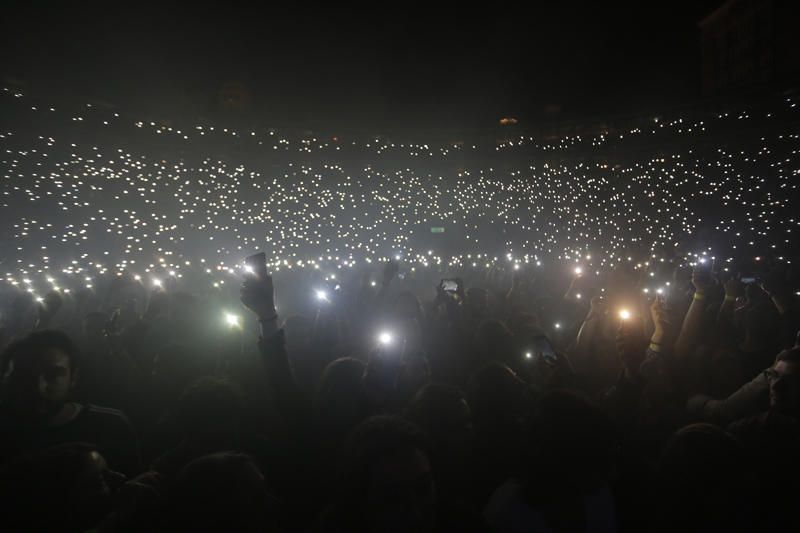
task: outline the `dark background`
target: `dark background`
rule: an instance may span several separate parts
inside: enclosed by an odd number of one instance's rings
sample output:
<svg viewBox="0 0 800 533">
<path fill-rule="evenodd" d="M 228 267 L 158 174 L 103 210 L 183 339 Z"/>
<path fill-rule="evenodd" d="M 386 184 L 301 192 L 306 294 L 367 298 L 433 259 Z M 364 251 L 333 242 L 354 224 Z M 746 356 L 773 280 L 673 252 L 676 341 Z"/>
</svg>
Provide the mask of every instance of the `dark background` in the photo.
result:
<svg viewBox="0 0 800 533">
<path fill-rule="evenodd" d="M 268 125 L 379 131 L 395 128 L 473 128 L 493 124 L 502 116 L 516 116 L 522 124 L 535 124 L 656 110 L 698 98 L 700 55 L 698 22 L 722 1 L 705 0 L 684 2 L 530 2 L 521 5 L 493 2 L 440 4 L 376 3 L 365 6 L 339 6 L 294 2 L 284 5 L 219 3 L 73 2 L 6 1 L 2 6 L 0 71 L 5 83 L 55 101 L 104 102 L 132 112 L 167 120 L 237 114 Z"/>
</svg>

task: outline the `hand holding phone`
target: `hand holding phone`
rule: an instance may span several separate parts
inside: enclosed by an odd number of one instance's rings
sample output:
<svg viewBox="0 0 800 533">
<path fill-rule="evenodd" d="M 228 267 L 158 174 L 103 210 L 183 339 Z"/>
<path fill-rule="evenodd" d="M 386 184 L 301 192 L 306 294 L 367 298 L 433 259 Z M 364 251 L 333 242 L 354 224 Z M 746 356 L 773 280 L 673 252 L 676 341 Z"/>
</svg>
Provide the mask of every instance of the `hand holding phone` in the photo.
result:
<svg viewBox="0 0 800 533">
<path fill-rule="evenodd" d="M 441 279 L 441 286 L 443 291 L 451 293 L 455 293 L 458 292 L 458 281 L 454 279 Z"/>
<path fill-rule="evenodd" d="M 552 365 L 556 364 L 558 357 L 551 343 L 547 337 L 543 335 L 538 335 L 532 338 L 532 351 L 537 357 L 541 357 L 547 364 Z"/>
</svg>

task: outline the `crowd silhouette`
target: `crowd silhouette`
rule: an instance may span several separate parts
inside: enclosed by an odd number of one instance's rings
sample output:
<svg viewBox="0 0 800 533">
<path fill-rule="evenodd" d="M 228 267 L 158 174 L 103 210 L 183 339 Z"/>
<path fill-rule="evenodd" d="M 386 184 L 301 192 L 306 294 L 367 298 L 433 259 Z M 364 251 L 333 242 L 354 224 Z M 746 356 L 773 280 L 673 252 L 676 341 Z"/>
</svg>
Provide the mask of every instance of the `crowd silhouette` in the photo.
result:
<svg viewBox="0 0 800 533">
<path fill-rule="evenodd" d="M 668 293 L 648 294 L 641 289 L 648 276 L 624 263 L 601 277 L 576 272 L 568 289 L 555 298 L 543 298 L 559 289 L 530 266 L 470 281 L 444 280 L 419 296 L 407 289 L 400 264 L 387 262 L 372 285 L 367 278 L 342 279 L 311 316 L 281 316 L 276 309 L 272 276 L 261 270 L 243 276 L 240 299 L 250 316 L 231 318 L 227 335 L 211 331 L 207 298 L 172 287 L 155 287 L 145 304 L 109 297 L 134 279 L 112 280 L 101 290 L 68 296 L 54 292 L 38 303 L 20 290 L 3 332 L 0 474 L 4 531 L 689 531 L 789 531 L 800 527 L 797 515 L 800 394 L 800 350 L 795 341 L 800 315 L 790 266 L 776 261 L 769 273 L 752 283 L 696 264 L 694 270 L 675 266 Z"/>
</svg>

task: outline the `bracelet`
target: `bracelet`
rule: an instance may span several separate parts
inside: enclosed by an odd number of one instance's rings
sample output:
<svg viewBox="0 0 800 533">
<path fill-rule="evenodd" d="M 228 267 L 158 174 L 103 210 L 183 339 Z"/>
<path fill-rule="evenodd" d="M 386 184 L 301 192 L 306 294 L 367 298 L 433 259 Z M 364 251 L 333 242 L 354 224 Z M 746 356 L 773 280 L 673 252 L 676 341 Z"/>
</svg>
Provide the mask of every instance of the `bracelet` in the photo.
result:
<svg viewBox="0 0 800 533">
<path fill-rule="evenodd" d="M 695 292 L 693 298 L 694 300 L 698 300 L 698 301 L 706 299 L 706 295 L 704 294 Z"/>
<path fill-rule="evenodd" d="M 660 353 L 661 349 L 661 345 L 659 343 L 655 343 L 651 342 L 649 346 L 649 349 L 654 352 Z"/>
</svg>

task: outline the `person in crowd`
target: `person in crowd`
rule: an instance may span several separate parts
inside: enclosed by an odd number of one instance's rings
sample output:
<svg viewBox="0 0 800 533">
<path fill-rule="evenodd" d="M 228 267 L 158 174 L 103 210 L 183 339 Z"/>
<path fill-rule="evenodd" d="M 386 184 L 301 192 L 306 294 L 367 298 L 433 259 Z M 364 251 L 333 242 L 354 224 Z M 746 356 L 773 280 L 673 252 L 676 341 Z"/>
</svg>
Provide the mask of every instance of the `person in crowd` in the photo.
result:
<svg viewBox="0 0 800 533">
<path fill-rule="evenodd" d="M 277 530 L 279 520 L 277 503 L 268 492 L 263 474 L 256 462 L 248 455 L 236 452 L 218 452 L 194 458 L 179 471 L 169 491 L 163 522 L 163 531 L 188 532 L 204 531 L 221 533 L 231 531 L 247 533 L 264 533 Z"/>
<path fill-rule="evenodd" d="M 749 283 L 702 268 L 675 270 L 670 294 L 648 295 L 641 286 L 649 276 L 628 265 L 616 265 L 600 282 L 576 273 L 561 286 L 545 273 L 497 268 L 471 279 L 452 272 L 427 295 L 412 290 L 423 283 L 390 260 L 375 283 L 363 272 L 339 275 L 324 300 L 316 297 L 315 319 L 292 318 L 281 327 L 271 275 L 246 275 L 239 298 L 252 315 L 230 319 L 234 304 L 219 294 L 190 293 L 173 277 L 152 291 L 140 316 L 120 281 L 103 290 L 102 276 L 82 295 L 50 297 L 36 304 L 22 296 L 6 309 L 20 314 L 5 319 L 0 391 L 0 487 L 17 508 L 7 518 L 31 526 L 20 530 L 177 531 L 187 530 L 300 531 L 538 531 L 745 530 L 758 523 L 763 530 L 797 530 L 792 504 L 800 494 L 799 353 L 786 332 L 798 328 L 795 299 L 787 292 L 788 272 Z M 142 473 L 137 433 L 122 412 L 96 405 L 108 400 L 125 406 L 143 437 L 147 470 Z M 63 516 L 37 516 L 23 509 L 33 501 L 65 510 Z M 531 352 L 549 343 L 554 353 L 549 359 Z M 213 326 L 222 309 L 228 321 Z M 50 504 L 58 491 L 69 496 Z"/>
<path fill-rule="evenodd" d="M 60 443 L 79 441 L 95 444 L 113 469 L 130 476 L 139 472 L 140 462 L 136 432 L 125 415 L 117 410 L 71 400 L 80 375 L 80 360 L 77 348 L 66 334 L 51 329 L 34 332 L 10 345 L 2 355 L 2 403 L 0 407 L 0 456 L 3 462 L 23 453 L 47 448 Z"/>
<path fill-rule="evenodd" d="M 81 532 L 96 528 L 112 511 L 112 495 L 125 483 L 125 476 L 109 470 L 105 460 L 94 445 L 78 442 L 69 442 L 16 457 L 0 470 L 0 498 L 3 502 L 2 522 L 4 531 L 15 532 L 39 531 L 43 532 Z"/>
</svg>

